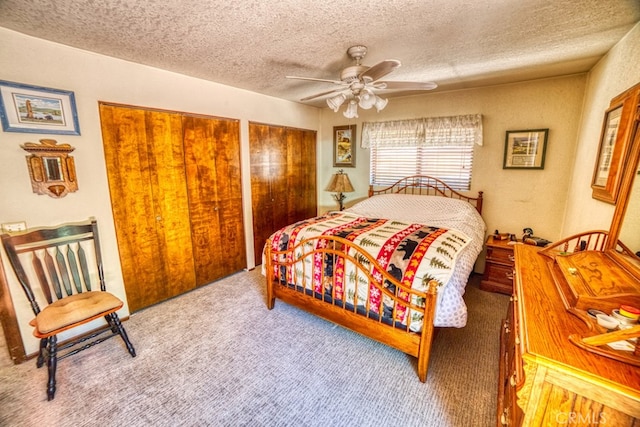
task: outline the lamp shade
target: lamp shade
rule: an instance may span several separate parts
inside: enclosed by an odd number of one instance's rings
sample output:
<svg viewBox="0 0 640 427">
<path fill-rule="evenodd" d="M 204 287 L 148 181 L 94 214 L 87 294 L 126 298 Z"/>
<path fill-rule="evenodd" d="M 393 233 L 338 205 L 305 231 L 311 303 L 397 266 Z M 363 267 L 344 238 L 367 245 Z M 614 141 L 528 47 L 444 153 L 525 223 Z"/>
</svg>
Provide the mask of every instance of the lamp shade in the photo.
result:
<svg viewBox="0 0 640 427">
<path fill-rule="evenodd" d="M 337 112 L 340 106 L 344 103 L 346 99 L 346 95 L 344 94 L 340 94 L 326 100 L 327 103 L 330 108 L 335 112 Z"/>
<path fill-rule="evenodd" d="M 359 102 L 359 106 L 364 109 L 369 109 L 373 107 L 375 105 L 377 96 L 370 91 L 366 89 L 361 91 Z"/>
<path fill-rule="evenodd" d="M 357 105 L 358 105 L 356 101 L 352 99 L 349 103 L 346 110 L 344 111 L 343 115 L 347 118 L 357 118 L 358 116 Z"/>
<path fill-rule="evenodd" d="M 376 96 L 376 100 L 375 105 L 376 109 L 378 112 L 385 108 L 388 102 L 388 99 L 384 99 L 378 96 Z"/>
<path fill-rule="evenodd" d="M 338 172 L 332 176 L 331 180 L 329 184 L 326 189 L 326 191 L 342 193 L 347 192 L 351 192 L 355 191 L 349 179 L 348 175 L 342 172 Z"/>
</svg>

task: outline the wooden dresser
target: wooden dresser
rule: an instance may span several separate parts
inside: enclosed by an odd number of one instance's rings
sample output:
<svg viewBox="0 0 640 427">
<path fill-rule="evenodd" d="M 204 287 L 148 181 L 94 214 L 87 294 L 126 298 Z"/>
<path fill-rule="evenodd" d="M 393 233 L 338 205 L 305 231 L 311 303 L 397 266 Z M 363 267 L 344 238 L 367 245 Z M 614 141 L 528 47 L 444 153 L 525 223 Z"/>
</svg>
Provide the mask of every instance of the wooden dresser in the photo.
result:
<svg viewBox="0 0 640 427">
<path fill-rule="evenodd" d="M 547 265 L 548 259 L 539 254 L 536 247 L 518 243 L 514 245 L 515 263 L 514 294 L 502 329 L 501 344 L 497 425 L 524 426 L 640 426 L 640 368 L 588 352 L 571 343 L 568 338 L 569 334 L 587 334 L 587 326 L 579 318 L 567 312 Z"/>
<path fill-rule="evenodd" d="M 493 236 L 489 236 L 486 243 L 486 258 L 485 269 L 481 283 L 480 288 L 487 291 L 504 293 L 509 295 L 512 294 L 513 284 L 513 264 L 514 266 L 513 242 L 506 240 L 496 240 Z"/>
</svg>

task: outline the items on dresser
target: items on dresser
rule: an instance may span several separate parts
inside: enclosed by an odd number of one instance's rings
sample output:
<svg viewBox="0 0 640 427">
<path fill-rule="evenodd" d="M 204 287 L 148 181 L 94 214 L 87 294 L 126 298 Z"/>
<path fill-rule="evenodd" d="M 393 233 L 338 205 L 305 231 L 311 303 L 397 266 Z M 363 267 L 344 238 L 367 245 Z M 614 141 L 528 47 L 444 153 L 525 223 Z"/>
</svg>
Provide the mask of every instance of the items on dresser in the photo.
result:
<svg viewBox="0 0 640 427">
<path fill-rule="evenodd" d="M 533 235 L 533 230 L 530 228 L 523 228 L 523 236 L 522 241 L 526 244 L 537 246 L 544 247 L 551 243 L 549 240 L 539 237 Z"/>
<path fill-rule="evenodd" d="M 640 348 L 636 343 L 640 333 L 640 328 L 632 314 L 637 311 L 636 306 L 640 306 L 640 284 L 631 272 L 617 263 L 606 248 L 611 237 L 604 231 L 588 231 L 565 238 L 540 251 L 540 255 L 544 258 L 556 289 L 567 312 L 582 320 L 587 327 L 587 331 L 572 331 L 567 335 L 571 343 L 588 352 L 640 367 Z M 615 245 L 628 257 L 634 257 L 633 252 L 618 240 Z M 621 309 L 630 316 L 625 316 L 620 313 Z"/>
</svg>

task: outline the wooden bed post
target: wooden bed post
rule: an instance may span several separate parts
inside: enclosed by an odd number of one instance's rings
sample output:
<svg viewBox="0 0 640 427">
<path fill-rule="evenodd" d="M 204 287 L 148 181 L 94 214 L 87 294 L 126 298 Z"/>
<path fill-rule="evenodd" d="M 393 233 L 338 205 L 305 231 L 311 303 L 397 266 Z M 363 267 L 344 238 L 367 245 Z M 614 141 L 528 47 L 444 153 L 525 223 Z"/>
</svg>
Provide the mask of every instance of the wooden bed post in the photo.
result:
<svg viewBox="0 0 640 427">
<path fill-rule="evenodd" d="M 477 211 L 481 214 L 482 213 L 483 201 L 483 191 L 478 191 L 478 194 L 476 206 Z"/>
<path fill-rule="evenodd" d="M 434 332 L 434 325 L 435 309 L 437 297 L 437 293 L 439 284 L 436 280 L 431 280 L 428 284 L 427 294 L 425 302 L 425 311 L 423 320 L 423 324 L 418 352 L 418 376 L 421 382 L 426 382 L 430 353 L 430 349 L 432 344 Z"/>
<path fill-rule="evenodd" d="M 274 308 L 275 302 L 274 287 L 273 280 L 274 280 L 272 271 L 271 239 L 268 239 L 265 246 L 265 275 L 267 295 L 267 308 L 270 310 Z"/>
</svg>

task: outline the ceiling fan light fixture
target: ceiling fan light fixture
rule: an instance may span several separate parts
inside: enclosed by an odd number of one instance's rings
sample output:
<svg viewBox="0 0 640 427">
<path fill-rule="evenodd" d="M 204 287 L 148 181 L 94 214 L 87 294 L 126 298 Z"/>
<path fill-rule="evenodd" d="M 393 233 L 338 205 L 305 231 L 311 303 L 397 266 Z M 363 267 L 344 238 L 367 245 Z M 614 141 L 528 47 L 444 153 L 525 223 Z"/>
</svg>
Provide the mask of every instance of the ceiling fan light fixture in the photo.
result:
<svg viewBox="0 0 640 427">
<path fill-rule="evenodd" d="M 345 117 L 349 119 L 358 118 L 358 113 L 357 109 L 358 105 L 356 101 L 357 100 L 352 99 L 349 103 L 346 109 L 343 114 Z"/>
<path fill-rule="evenodd" d="M 384 99 L 378 96 L 375 96 L 375 104 L 374 104 L 377 111 L 378 112 L 379 112 L 385 108 L 388 102 L 388 99 Z"/>
<path fill-rule="evenodd" d="M 364 109 L 370 109 L 376 104 L 377 98 L 375 94 L 368 90 L 363 90 L 360 95 L 359 100 L 359 106 Z"/>
<path fill-rule="evenodd" d="M 327 99 L 327 103 L 330 108 L 335 112 L 337 112 L 340 106 L 344 103 L 346 99 L 346 95 L 344 94 L 340 94 L 333 97 Z"/>
<path fill-rule="evenodd" d="M 380 97 L 373 92 L 378 89 L 387 90 L 420 91 L 436 89 L 437 84 L 430 82 L 386 81 L 381 81 L 382 78 L 401 66 L 401 61 L 393 59 L 385 60 L 371 66 L 364 65 L 361 61 L 367 52 L 367 46 L 357 45 L 349 48 L 346 53 L 355 61 L 355 65 L 349 66 L 343 69 L 340 74 L 340 80 L 334 80 L 310 77 L 285 76 L 286 78 L 329 83 L 341 86 L 341 88 L 318 93 L 301 99 L 302 102 L 314 100 L 321 97 L 332 96 L 326 100 L 328 106 L 337 113 L 341 105 L 350 100 L 343 114 L 348 118 L 358 118 L 358 107 L 365 109 L 370 109 L 375 106 L 378 112 L 386 107 L 388 100 Z"/>
</svg>

